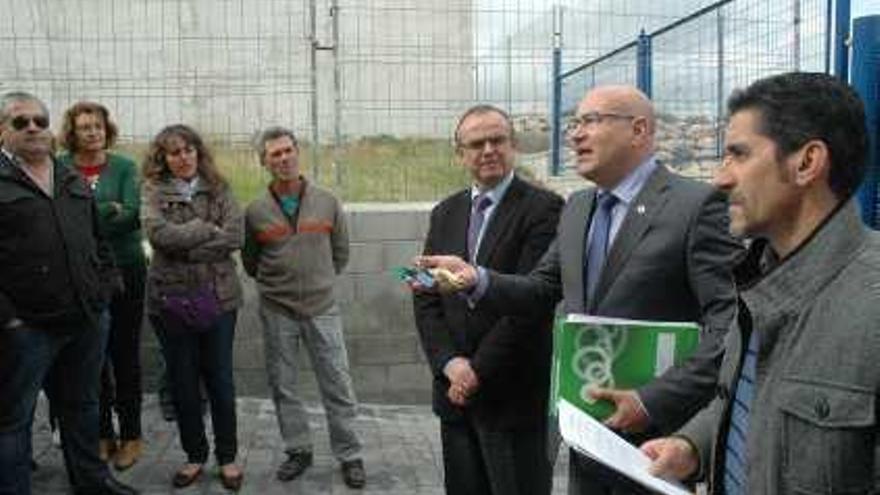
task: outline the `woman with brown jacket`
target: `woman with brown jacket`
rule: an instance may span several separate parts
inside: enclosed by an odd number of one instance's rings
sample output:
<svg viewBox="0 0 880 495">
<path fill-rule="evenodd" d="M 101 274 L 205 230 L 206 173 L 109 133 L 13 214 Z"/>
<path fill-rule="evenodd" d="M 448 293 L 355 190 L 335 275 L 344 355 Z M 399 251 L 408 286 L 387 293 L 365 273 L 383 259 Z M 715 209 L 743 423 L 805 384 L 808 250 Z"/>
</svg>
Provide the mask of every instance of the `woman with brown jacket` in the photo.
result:
<svg viewBox="0 0 880 495">
<path fill-rule="evenodd" d="M 239 490 L 244 474 L 235 463 L 237 448 L 235 397 L 233 378 L 233 342 L 237 311 L 242 301 L 241 289 L 232 255 L 243 244 L 243 225 L 242 214 L 226 181 L 221 177 L 203 140 L 192 128 L 184 125 L 172 125 L 165 128 L 154 138 L 143 166 L 142 223 L 153 252 L 147 278 L 147 312 L 163 347 L 181 442 L 189 460 L 173 476 L 174 487 L 186 487 L 198 479 L 208 458 L 209 450 L 201 409 L 200 381 L 204 382 L 209 401 L 215 440 L 215 455 L 224 488 Z"/>
</svg>

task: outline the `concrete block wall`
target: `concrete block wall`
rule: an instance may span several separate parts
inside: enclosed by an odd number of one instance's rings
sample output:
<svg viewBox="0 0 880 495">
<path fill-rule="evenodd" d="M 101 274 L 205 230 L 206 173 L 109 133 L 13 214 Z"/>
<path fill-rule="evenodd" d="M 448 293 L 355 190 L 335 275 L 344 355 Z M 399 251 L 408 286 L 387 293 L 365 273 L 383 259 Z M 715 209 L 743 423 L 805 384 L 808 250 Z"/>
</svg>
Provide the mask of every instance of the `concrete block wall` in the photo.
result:
<svg viewBox="0 0 880 495">
<path fill-rule="evenodd" d="M 394 267 L 409 264 L 414 255 L 420 254 L 427 230 L 431 203 L 406 203 L 402 204 L 349 204 L 345 206 L 350 231 L 351 255 L 348 267 L 337 283 L 337 296 L 342 313 L 343 325 L 355 390 L 360 401 L 372 403 L 429 404 L 431 377 L 419 344 L 414 322 L 410 294 L 391 272 Z M 262 332 L 257 314 L 257 295 L 253 280 L 241 273 L 246 301 L 239 314 L 235 340 L 234 369 L 238 396 L 269 397 L 265 371 Z M 142 352 L 147 390 L 156 390 L 158 375 L 158 345 L 151 329 L 145 329 Z M 307 353 L 303 348 L 300 355 L 304 395 L 308 399 L 317 400 L 319 396 Z"/>
</svg>

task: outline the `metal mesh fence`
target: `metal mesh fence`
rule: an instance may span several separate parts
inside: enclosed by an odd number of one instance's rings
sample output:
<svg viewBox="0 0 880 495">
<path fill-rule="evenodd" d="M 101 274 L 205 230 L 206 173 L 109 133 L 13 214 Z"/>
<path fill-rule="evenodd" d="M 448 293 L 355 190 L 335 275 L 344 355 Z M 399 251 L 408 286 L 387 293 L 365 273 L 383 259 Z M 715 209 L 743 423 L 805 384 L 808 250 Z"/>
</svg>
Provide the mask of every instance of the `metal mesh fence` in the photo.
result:
<svg viewBox="0 0 880 495">
<path fill-rule="evenodd" d="M 636 72 L 637 50 L 636 43 L 631 43 L 607 57 L 600 62 L 578 71 L 563 80 L 562 91 L 562 103 L 563 115 L 567 116 L 573 113 L 579 101 L 590 88 L 601 85 L 614 84 L 636 84 Z"/>
<path fill-rule="evenodd" d="M 434 200 L 465 183 L 467 178 L 454 163 L 449 136 L 459 112 L 477 102 L 493 103 L 511 111 L 524 142 L 525 163 L 545 164 L 529 156 L 545 154 L 549 146 L 548 102 L 552 80 L 551 61 L 554 5 L 544 0 L 452 0 L 442 3 L 407 0 L 3 0 L 0 21 L 0 91 L 23 89 L 35 93 L 49 104 L 55 123 L 69 105 L 84 98 L 107 104 L 121 131 L 120 146 L 137 158 L 151 137 L 164 125 L 181 122 L 195 126 L 212 143 L 217 160 L 244 202 L 258 193 L 267 179 L 249 145 L 256 131 L 277 123 L 291 127 L 301 137 L 303 168 L 319 182 L 332 187 L 346 200 Z M 573 65 L 620 44 L 625 33 L 665 25 L 708 0 L 564 0 L 565 63 Z M 597 80 L 613 80 L 617 75 L 596 73 Z"/>
<path fill-rule="evenodd" d="M 650 34 L 650 63 L 642 69 L 648 71 L 651 80 L 650 93 L 658 112 L 658 157 L 667 164 L 685 174 L 708 179 L 720 158 L 725 99 L 733 89 L 745 86 L 756 79 L 775 73 L 794 70 L 827 71 L 829 56 L 826 43 L 829 0 L 798 0 L 783 2 L 769 2 L 762 0 L 735 0 L 718 3 Z M 571 103 L 597 84 L 636 84 L 638 65 L 635 41 L 630 46 L 612 57 L 602 57 L 586 64 L 577 72 L 563 75 L 563 116 L 571 107 Z M 607 74 L 611 77 L 594 78 L 593 73 Z"/>
</svg>

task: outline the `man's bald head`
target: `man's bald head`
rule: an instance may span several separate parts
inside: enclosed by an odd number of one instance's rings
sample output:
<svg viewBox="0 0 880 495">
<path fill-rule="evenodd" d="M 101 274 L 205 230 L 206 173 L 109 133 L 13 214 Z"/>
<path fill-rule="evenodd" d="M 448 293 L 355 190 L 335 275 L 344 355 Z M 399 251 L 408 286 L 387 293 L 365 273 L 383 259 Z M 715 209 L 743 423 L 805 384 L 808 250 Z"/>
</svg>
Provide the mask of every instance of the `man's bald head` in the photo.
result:
<svg viewBox="0 0 880 495">
<path fill-rule="evenodd" d="M 655 117 L 653 105 L 644 93 L 631 86 L 598 86 L 588 92 L 578 106 L 577 113 L 567 131 L 569 145 L 577 155 L 577 170 L 580 175 L 607 189 L 612 188 L 636 167 L 647 160 L 654 152 Z"/>
<path fill-rule="evenodd" d="M 588 93 L 585 99 L 599 99 L 603 101 L 607 108 L 621 114 L 644 118 L 647 121 L 649 133 L 653 136 L 656 126 L 655 114 L 653 105 L 649 98 L 642 91 L 635 87 L 627 85 L 607 85 L 596 87 Z"/>
</svg>

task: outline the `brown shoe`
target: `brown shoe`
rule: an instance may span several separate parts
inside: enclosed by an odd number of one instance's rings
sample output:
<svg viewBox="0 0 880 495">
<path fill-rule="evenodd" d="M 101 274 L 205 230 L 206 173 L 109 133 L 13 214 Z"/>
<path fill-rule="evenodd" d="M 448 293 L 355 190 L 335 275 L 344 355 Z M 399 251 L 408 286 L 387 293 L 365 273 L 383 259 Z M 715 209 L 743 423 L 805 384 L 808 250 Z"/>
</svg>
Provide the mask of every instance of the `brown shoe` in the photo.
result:
<svg viewBox="0 0 880 495">
<path fill-rule="evenodd" d="M 118 445 L 115 439 L 99 439 L 99 455 L 100 459 L 104 462 L 108 462 L 116 453 L 118 449 Z"/>
<path fill-rule="evenodd" d="M 186 464 L 173 475 L 172 482 L 173 486 L 177 488 L 183 488 L 189 486 L 199 478 L 203 472 L 203 468 L 201 464 Z"/>
<path fill-rule="evenodd" d="M 121 471 L 129 468 L 138 461 L 142 454 L 143 448 L 143 442 L 139 439 L 132 440 L 124 440 L 120 442 L 118 450 L 114 458 L 114 465 L 116 469 Z"/>
<path fill-rule="evenodd" d="M 237 465 L 229 463 L 220 467 L 219 474 L 222 485 L 228 490 L 236 492 L 240 490 L 243 482 L 243 472 Z"/>
</svg>

